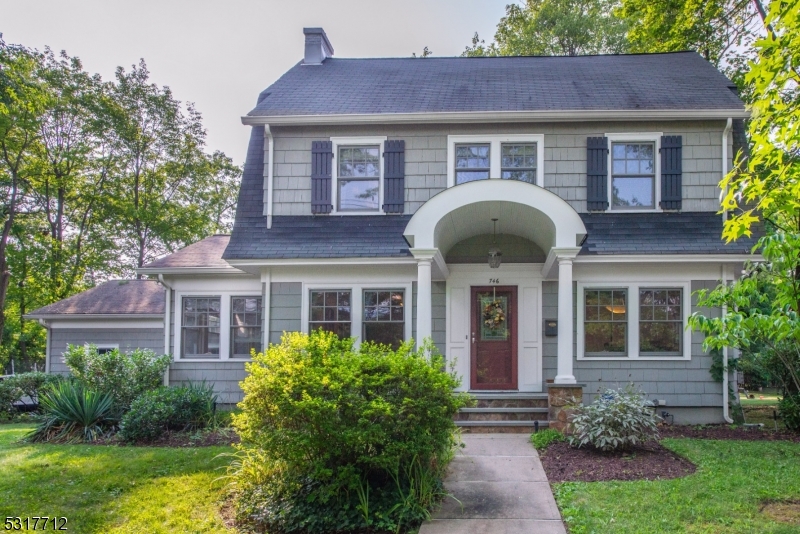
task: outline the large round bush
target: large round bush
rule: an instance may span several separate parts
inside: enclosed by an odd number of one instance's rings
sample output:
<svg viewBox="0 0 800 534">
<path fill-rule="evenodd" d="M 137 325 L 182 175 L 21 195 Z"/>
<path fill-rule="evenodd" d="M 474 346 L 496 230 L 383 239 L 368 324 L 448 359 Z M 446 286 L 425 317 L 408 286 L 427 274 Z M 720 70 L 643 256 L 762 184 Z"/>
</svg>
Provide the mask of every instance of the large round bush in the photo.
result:
<svg viewBox="0 0 800 534">
<path fill-rule="evenodd" d="M 417 351 L 408 343 L 393 352 L 389 347 L 364 344 L 356 351 L 351 340 L 341 340 L 332 334 L 320 331 L 307 335 L 299 333 L 285 334 L 280 345 L 273 345 L 246 367 L 250 373 L 242 384 L 245 395 L 240 405 L 242 413 L 234 417 L 234 424 L 243 441 L 241 457 L 236 474 L 240 516 L 272 532 L 327 532 L 362 529 L 388 530 L 423 519 L 436 497 L 442 492 L 441 477 L 455 445 L 453 415 L 470 400 L 468 396 L 454 393 L 459 380 L 445 369 L 443 359 L 428 348 Z"/>
</svg>

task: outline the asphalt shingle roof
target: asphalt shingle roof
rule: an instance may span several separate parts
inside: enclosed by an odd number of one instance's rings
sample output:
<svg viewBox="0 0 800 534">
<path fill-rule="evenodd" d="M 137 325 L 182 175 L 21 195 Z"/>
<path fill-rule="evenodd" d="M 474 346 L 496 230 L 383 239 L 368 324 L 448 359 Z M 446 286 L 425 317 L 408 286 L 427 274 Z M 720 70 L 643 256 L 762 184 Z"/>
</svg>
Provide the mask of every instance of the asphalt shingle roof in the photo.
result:
<svg viewBox="0 0 800 534">
<path fill-rule="evenodd" d="M 38 309 L 28 314 L 33 317 L 52 315 L 63 315 L 67 316 L 84 315 L 148 315 L 163 314 L 165 310 L 165 289 L 154 280 L 112 280 L 60 301 Z"/>
<path fill-rule="evenodd" d="M 198 242 L 188 246 L 172 254 L 163 257 L 143 266 L 144 269 L 157 268 L 179 268 L 184 267 L 223 268 L 229 268 L 230 266 L 227 262 L 222 259 L 222 254 L 227 246 L 230 239 L 229 235 L 218 234 L 206 238 Z"/>
<path fill-rule="evenodd" d="M 349 59 L 327 58 L 322 65 L 305 65 L 298 63 L 260 95 L 258 105 L 247 115 L 265 116 L 494 111 L 621 110 L 676 110 L 709 109 L 743 110 L 743 104 L 733 91 L 734 84 L 694 51 L 674 53 L 564 57 L 416 58 Z"/>
<path fill-rule="evenodd" d="M 582 247 L 580 255 L 658 254 L 749 254 L 763 231 L 757 229 L 751 238 L 743 237 L 728 245 L 721 239 L 723 224 L 721 215 L 713 212 L 687 212 L 683 213 L 599 213 L 581 214 L 587 233 L 587 238 Z"/>
</svg>

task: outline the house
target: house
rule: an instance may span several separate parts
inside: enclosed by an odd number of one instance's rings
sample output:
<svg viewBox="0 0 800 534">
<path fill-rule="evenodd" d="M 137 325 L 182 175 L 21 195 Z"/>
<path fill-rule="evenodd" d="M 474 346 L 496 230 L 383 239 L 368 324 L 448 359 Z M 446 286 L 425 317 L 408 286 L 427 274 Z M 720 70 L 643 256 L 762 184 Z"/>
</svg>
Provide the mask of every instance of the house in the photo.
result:
<svg viewBox="0 0 800 534">
<path fill-rule="evenodd" d="M 558 423 L 566 397 L 591 399 L 600 388 L 637 384 L 679 423 L 723 422 L 728 387 L 711 379 L 712 356 L 702 351 L 702 335 L 686 329 L 688 315 L 698 310 L 693 292 L 733 278 L 750 255 L 755 238 L 723 243 L 718 183 L 733 163 L 733 128 L 748 116 L 732 82 L 694 52 L 564 57 L 337 59 L 322 28 L 305 28 L 305 58 L 259 95 L 256 107 L 241 119 L 251 134 L 232 235 L 215 235 L 139 269 L 159 282 L 110 283 L 31 314 L 49 327 L 48 370 L 62 371 L 61 355 L 67 342 L 146 346 L 174 355 L 169 381 L 210 380 L 226 402 L 237 402 L 249 352 L 279 341 L 283 332 L 324 328 L 345 336 L 388 343 L 430 338 L 463 378 L 462 389 L 477 393 L 480 407 L 462 415 L 464 426 L 530 427 L 535 419 Z M 165 292 L 164 304 L 138 305 L 138 299 L 157 290 Z"/>
</svg>

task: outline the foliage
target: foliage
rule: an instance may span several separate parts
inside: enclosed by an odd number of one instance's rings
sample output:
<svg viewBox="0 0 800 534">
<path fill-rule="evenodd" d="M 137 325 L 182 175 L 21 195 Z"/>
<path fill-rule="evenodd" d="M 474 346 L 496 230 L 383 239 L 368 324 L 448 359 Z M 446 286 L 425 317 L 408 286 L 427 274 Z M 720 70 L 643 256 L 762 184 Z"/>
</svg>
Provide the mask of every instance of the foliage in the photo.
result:
<svg viewBox="0 0 800 534">
<path fill-rule="evenodd" d="M 134 400 L 129 410 L 122 418 L 120 426 L 120 435 L 125 441 L 142 442 L 154 441 L 165 432 L 170 430 L 183 431 L 204 428 L 213 420 L 216 409 L 217 397 L 211 385 L 204 383 L 189 383 L 188 385 L 173 387 L 164 387 L 144 393 Z"/>
<path fill-rule="evenodd" d="M 506 14 L 497 25 L 494 42 L 487 46 L 475 33 L 471 45 L 461 55 L 470 57 L 483 56 L 558 55 L 573 56 L 591 54 L 624 52 L 628 46 L 625 40 L 625 26 L 622 21 L 612 16 L 612 9 L 616 4 L 616 0 L 526 0 L 522 6 L 514 3 L 506 5 Z"/>
<path fill-rule="evenodd" d="M 227 462 L 219 456 L 230 447 L 126 447 L 19 443 L 20 439 L 32 429 L 31 425 L 0 425 L 0 516 L 29 517 L 43 515 L 41 510 L 56 510 L 56 515 L 68 517 L 67 532 L 118 534 L 171 534 L 179 532 L 190 532 L 196 534 L 236 534 L 239 530 L 227 527 L 220 513 L 221 485 L 213 483 Z"/>
<path fill-rule="evenodd" d="M 531 435 L 531 442 L 538 451 L 544 451 L 551 443 L 562 442 L 566 440 L 566 438 L 562 433 L 557 430 L 549 428 L 545 428 Z"/>
<path fill-rule="evenodd" d="M 416 53 L 412 52 L 412 58 L 426 58 L 432 55 L 433 53 L 426 45 L 421 53 L 418 57 Z"/>
<path fill-rule="evenodd" d="M 73 381 L 62 381 L 41 394 L 40 405 L 44 415 L 43 421 L 26 438 L 33 442 L 72 443 L 82 441 L 91 442 L 104 435 L 115 423 L 113 400 L 111 394 L 92 391 Z"/>
<path fill-rule="evenodd" d="M 70 345 L 64 355 L 65 363 L 77 381 L 87 389 L 109 394 L 113 397 L 116 408 L 124 412 L 138 396 L 147 391 L 159 388 L 163 384 L 164 374 L 169 367 L 170 359 L 168 355 L 157 356 L 152 350 L 138 349 L 125 354 L 116 349 L 99 354 L 95 345 L 84 346 Z"/>
<path fill-rule="evenodd" d="M 568 437 L 570 444 L 577 447 L 588 445 L 603 451 L 624 450 L 654 439 L 658 439 L 657 419 L 652 410 L 653 404 L 647 400 L 643 393 L 629 386 L 624 389 L 609 389 L 597 396 L 592 404 L 575 407 L 570 421 L 572 433 Z"/>
<path fill-rule="evenodd" d="M 697 465 L 698 471 L 691 476 L 676 479 L 579 483 L 573 482 L 552 484 L 555 498 L 570 534 L 605 533 L 609 534 L 674 533 L 731 533 L 788 534 L 797 531 L 796 525 L 775 521 L 762 512 L 764 503 L 770 501 L 796 501 L 800 496 L 800 444 L 783 441 L 757 441 L 665 439 L 661 444 Z"/>
<path fill-rule="evenodd" d="M 0 420 L 6 420 L 12 418 L 14 411 L 13 405 L 21 399 L 24 393 L 14 382 L 7 380 L 0 380 Z"/>
<path fill-rule="evenodd" d="M 800 432 L 800 394 L 794 393 L 795 394 L 785 395 L 780 401 L 778 407 L 781 419 L 782 419 L 787 429 L 797 432 Z"/>
<path fill-rule="evenodd" d="M 343 340 L 320 330 L 308 335 L 297 333 L 285 334 L 280 345 L 273 345 L 247 365 L 248 375 L 242 384 L 245 395 L 239 415 L 234 415 L 234 425 L 243 440 L 240 460 L 233 469 L 232 478 L 239 496 L 237 506 L 239 516 L 276 532 L 302 531 L 325 532 L 362 529 L 391 530 L 426 519 L 430 505 L 442 492 L 441 479 L 455 443 L 453 415 L 470 401 L 467 396 L 452 391 L 459 384 L 454 374 L 444 369 L 444 363 L 430 342 L 416 352 L 408 342 L 394 352 L 388 347 L 365 343 L 356 351 L 352 339 Z"/>
</svg>

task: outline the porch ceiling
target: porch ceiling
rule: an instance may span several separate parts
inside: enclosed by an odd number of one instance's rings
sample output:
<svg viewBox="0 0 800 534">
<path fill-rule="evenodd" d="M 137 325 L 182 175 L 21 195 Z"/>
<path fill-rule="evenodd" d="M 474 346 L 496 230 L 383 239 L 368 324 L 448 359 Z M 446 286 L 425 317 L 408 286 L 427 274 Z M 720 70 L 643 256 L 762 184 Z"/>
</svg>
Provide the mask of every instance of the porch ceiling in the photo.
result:
<svg viewBox="0 0 800 534">
<path fill-rule="evenodd" d="M 497 218 L 497 233 L 516 235 L 534 242 L 547 254 L 552 247 L 576 247 L 587 233 L 579 214 L 566 202 L 556 195 L 535 185 L 515 181 L 494 179 L 466 183 L 451 188 L 433 197 L 416 212 L 407 225 L 404 235 L 412 247 L 438 249 L 443 256 L 457 243 L 472 236 L 492 234 L 493 228 L 492 218 Z"/>
</svg>

